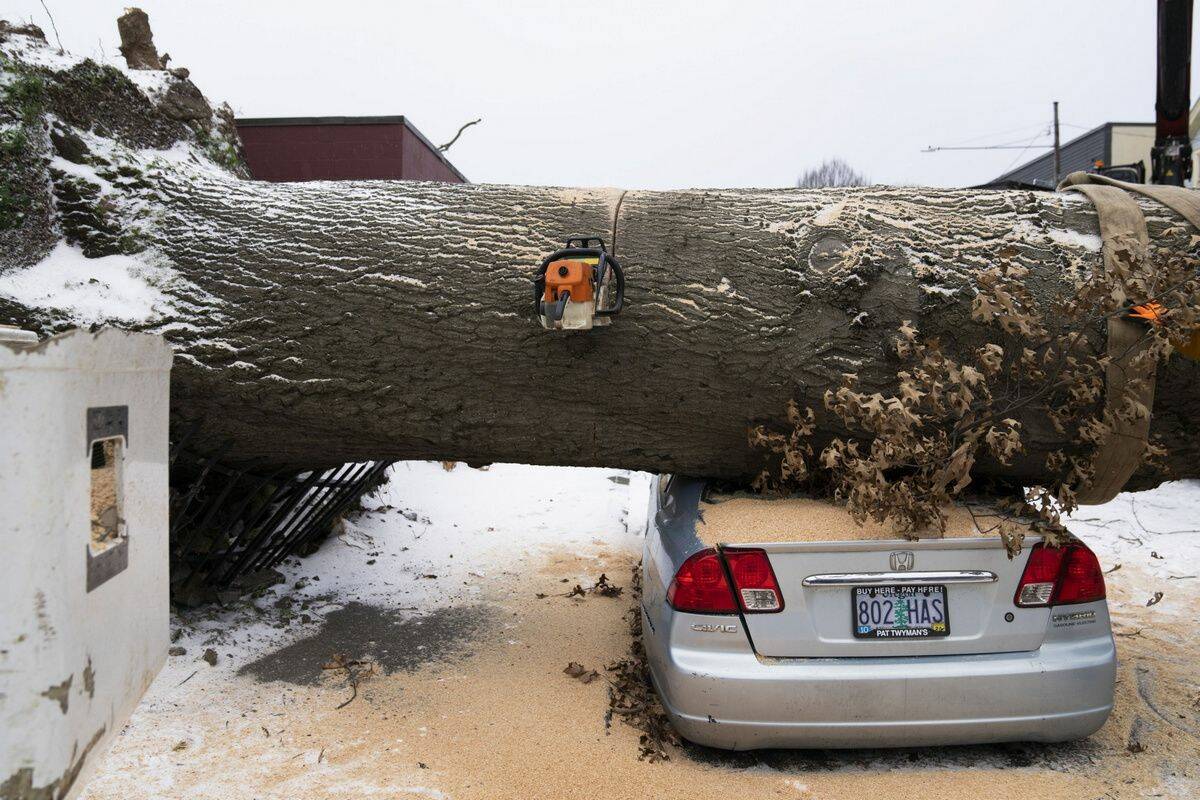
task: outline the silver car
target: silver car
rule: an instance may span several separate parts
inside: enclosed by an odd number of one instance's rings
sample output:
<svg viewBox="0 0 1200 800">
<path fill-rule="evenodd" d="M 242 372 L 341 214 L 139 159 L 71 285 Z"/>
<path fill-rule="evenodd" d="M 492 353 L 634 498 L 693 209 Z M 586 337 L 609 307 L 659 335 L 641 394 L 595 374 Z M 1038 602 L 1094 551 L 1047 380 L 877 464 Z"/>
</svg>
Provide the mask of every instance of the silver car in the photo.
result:
<svg viewBox="0 0 1200 800">
<path fill-rule="evenodd" d="M 822 541 L 793 522 L 773 540 L 702 542 L 697 517 L 713 507 L 701 501 L 706 484 L 689 478 L 662 479 L 652 501 L 643 562 L 643 628 L 649 663 L 656 688 L 677 731 L 692 742 L 726 749 L 892 747 L 1020 741 L 1056 742 L 1086 737 L 1103 726 L 1113 706 L 1115 655 L 1102 573 L 1094 554 L 1080 543 L 1052 549 L 1031 536 L 1018 556 L 1010 560 L 996 535 L 914 541 L 896 539 Z"/>
</svg>

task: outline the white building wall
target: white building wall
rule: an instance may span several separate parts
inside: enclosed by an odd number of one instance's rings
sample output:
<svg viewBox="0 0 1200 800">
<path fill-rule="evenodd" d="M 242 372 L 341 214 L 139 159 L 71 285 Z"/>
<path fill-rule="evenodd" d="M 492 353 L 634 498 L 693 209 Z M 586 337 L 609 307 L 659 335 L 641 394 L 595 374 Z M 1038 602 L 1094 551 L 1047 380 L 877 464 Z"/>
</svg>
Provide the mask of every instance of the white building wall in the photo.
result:
<svg viewBox="0 0 1200 800">
<path fill-rule="evenodd" d="M 164 662 L 168 645 L 168 396 L 171 349 L 160 337 L 105 329 L 97 334 L 76 330 L 27 349 L 0 343 L 0 568 L 0 796 L 72 798 L 80 791 L 94 763 L 121 728 Z M 89 409 L 109 409 L 91 415 L 91 424 L 112 433 L 122 427 L 121 406 L 128 408 L 122 474 L 124 539 L 98 559 L 91 556 Z"/>
<path fill-rule="evenodd" d="M 1191 141 L 1193 153 L 1192 158 L 1192 173 L 1190 181 L 1187 185 L 1193 188 L 1200 187 L 1200 134 L 1193 134 Z"/>
<path fill-rule="evenodd" d="M 1150 179 L 1152 169 L 1150 154 L 1155 138 L 1155 126 L 1151 124 L 1114 124 L 1111 130 L 1111 155 L 1109 165 L 1122 165 L 1143 162 L 1147 183 Z"/>
</svg>

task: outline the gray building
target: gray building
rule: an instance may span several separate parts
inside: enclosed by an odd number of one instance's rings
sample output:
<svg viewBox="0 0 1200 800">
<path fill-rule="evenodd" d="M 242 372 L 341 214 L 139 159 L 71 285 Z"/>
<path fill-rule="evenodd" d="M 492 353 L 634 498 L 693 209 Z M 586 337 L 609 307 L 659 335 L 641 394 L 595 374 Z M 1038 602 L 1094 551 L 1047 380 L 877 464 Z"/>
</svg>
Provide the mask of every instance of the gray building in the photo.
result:
<svg viewBox="0 0 1200 800">
<path fill-rule="evenodd" d="M 1142 182 L 1150 175 L 1149 155 L 1155 136 L 1155 124 L 1149 123 L 1109 122 L 1101 125 L 1060 146 L 1060 178 L 1074 171 L 1092 171 L 1099 167 L 1111 168 L 1119 166 L 1142 165 Z M 993 179 L 989 185 L 1024 185 L 1050 189 L 1055 188 L 1053 151 L 1048 152 Z"/>
<path fill-rule="evenodd" d="M 1101 168 L 1110 176 L 1124 180 L 1148 180 L 1151 174 L 1150 153 L 1155 137 L 1155 125 L 1151 123 L 1123 122 L 1109 122 L 1091 130 L 1060 146 L 1060 177 L 1075 171 L 1096 171 Z M 1053 152 L 1049 151 L 1001 175 L 983 186 L 988 187 L 1034 187 L 1048 189 L 1054 189 L 1054 169 Z M 1190 108 L 1189 129 L 1193 142 L 1193 176 L 1190 186 L 1200 185 L 1200 99 Z M 1114 171 L 1119 167 L 1130 167 L 1134 171 L 1124 170 Z M 1133 177 L 1140 168 L 1141 178 Z"/>
</svg>

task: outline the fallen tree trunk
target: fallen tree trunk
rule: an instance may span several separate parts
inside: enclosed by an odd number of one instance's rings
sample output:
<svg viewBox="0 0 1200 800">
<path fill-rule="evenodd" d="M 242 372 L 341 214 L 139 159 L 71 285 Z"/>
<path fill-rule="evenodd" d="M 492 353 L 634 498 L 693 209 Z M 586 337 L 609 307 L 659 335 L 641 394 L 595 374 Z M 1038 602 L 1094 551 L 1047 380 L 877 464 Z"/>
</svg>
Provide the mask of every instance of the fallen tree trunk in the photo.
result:
<svg viewBox="0 0 1200 800">
<path fill-rule="evenodd" d="M 204 441 L 231 441 L 238 457 L 310 464 L 385 457 L 603 465 L 738 478 L 754 474 L 763 458 L 746 443 L 748 425 L 781 420 L 789 398 L 819 409 L 824 391 L 853 371 L 864 391 L 888 391 L 896 382 L 895 332 L 905 319 L 955 353 L 970 353 L 984 343 L 988 331 L 970 320 L 974 272 L 990 263 L 1003 243 L 1020 251 L 1013 260 L 1032 269 L 1029 285 L 1044 300 L 1070 289 L 1072 259 L 1091 262 L 1095 220 L 1087 205 L 1054 195 L 898 189 L 657 193 L 424 184 L 279 184 L 166 178 L 155 243 L 193 287 L 180 293 L 189 313 L 158 325 L 179 348 L 174 406 L 182 419 L 202 421 Z M 583 334 L 544 333 L 530 316 L 530 276 L 539 259 L 570 232 L 609 234 L 615 215 L 617 254 L 628 273 L 627 309 L 611 327 Z M 1031 481 L 1041 476 L 1040 458 L 1063 441 L 1043 420 L 1027 419 L 1027 455 L 999 473 Z M 1200 409 L 1200 392 L 1186 380 L 1187 392 L 1161 392 L 1156 422 L 1188 430 Z M 1170 432 L 1177 469 L 1196 469 L 1196 438 Z M 822 417 L 827 436 L 839 427 Z"/>
<path fill-rule="evenodd" d="M 177 349 L 172 395 L 175 430 L 230 463 L 313 466 L 367 459 L 429 459 L 609 466 L 746 480 L 761 468 L 762 458 L 746 441 L 750 425 L 782 423 L 789 399 L 817 409 L 818 442 L 846 432 L 837 419 L 820 411 L 824 392 L 854 372 L 863 391 L 893 392 L 899 364 L 892 343 L 904 320 L 964 359 L 989 339 L 987 327 L 970 321 L 978 271 L 1003 259 L 1030 269 L 1026 287 L 1045 305 L 1099 265 L 1097 218 L 1086 201 L 1058 194 L 901 188 L 647 192 L 393 182 L 270 184 L 239 179 L 202 157 L 155 159 L 130 139 L 125 156 L 100 147 L 86 120 L 60 116 L 50 124 L 57 156 L 45 178 L 59 200 L 76 198 L 76 241 L 106 253 L 129 251 L 158 270 L 147 274 L 156 296 L 152 313 L 121 325 L 162 332 Z M 611 327 L 585 333 L 546 333 L 532 320 L 530 279 L 539 260 L 573 233 L 610 239 L 628 276 L 627 308 Z M 1195 363 L 1174 358 L 1160 374 L 1152 431 L 1167 441 L 1175 475 L 1200 476 L 1200 386 Z M 1028 483 L 1046 479 L 1045 455 L 1065 443 L 1041 413 L 1022 415 L 1026 450 L 1007 466 L 981 458 L 975 473 Z M 81 320 L 78 310 L 45 301 L 36 315 L 10 305 L 10 317 L 57 327 Z M 1187 235 L 1170 214 L 1145 202 L 1152 235 L 1183 248 Z M 101 174 L 104 202 L 125 212 L 98 216 L 79 185 L 84 168 Z M 72 161 L 59 142 L 69 134 L 84 141 L 88 154 Z M 26 237 L 46 251 L 53 238 L 29 222 Z M 102 178 L 123 164 L 134 172 L 125 182 Z M 13 243 L 6 266 L 11 273 L 23 248 Z M 194 146 L 199 123 L 176 136 Z M 61 69 L 43 77 L 65 83 Z"/>
</svg>

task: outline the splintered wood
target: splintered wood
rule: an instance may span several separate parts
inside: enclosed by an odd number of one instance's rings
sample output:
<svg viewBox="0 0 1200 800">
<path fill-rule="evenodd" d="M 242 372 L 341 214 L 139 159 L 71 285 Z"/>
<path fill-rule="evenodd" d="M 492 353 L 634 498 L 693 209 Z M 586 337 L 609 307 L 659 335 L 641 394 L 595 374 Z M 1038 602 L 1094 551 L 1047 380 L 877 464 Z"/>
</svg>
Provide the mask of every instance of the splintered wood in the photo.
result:
<svg viewBox="0 0 1200 800">
<path fill-rule="evenodd" d="M 861 524 L 855 521 L 848 510 L 829 501 L 806 497 L 793 497 L 777 499 L 738 494 L 715 496 L 700 506 L 701 519 L 697 526 L 697 536 L 707 545 L 742 543 L 819 542 L 863 540 L 895 540 L 903 538 L 888 524 L 868 520 Z M 1000 537 L 1001 532 L 1028 532 L 1028 528 L 1019 523 L 1001 519 L 988 509 L 956 505 L 947 510 L 948 520 L 943 538 Z"/>
</svg>

